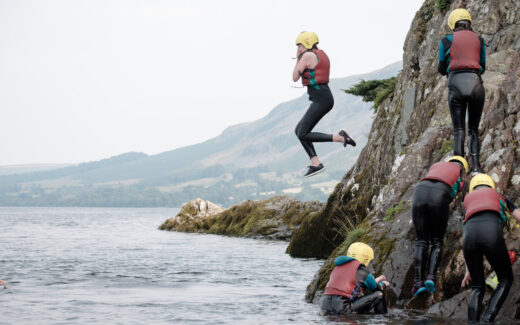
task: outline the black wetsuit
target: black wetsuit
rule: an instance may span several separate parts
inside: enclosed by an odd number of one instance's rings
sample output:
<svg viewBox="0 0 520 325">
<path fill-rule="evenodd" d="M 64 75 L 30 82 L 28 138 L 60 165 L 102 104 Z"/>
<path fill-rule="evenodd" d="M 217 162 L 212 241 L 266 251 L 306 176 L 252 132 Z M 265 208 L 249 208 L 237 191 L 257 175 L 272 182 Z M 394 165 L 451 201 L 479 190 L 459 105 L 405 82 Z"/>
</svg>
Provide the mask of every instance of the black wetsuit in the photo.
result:
<svg viewBox="0 0 520 325">
<path fill-rule="evenodd" d="M 470 59 L 471 54 L 478 56 L 478 64 L 472 68 L 468 69 L 457 67 L 453 68 L 450 61 L 451 57 L 450 51 L 453 51 L 454 33 L 447 35 L 441 40 L 439 47 L 439 59 L 438 70 L 441 75 L 449 75 L 449 93 L 448 98 L 450 111 L 454 129 L 454 155 L 456 155 L 464 157 L 465 125 L 466 108 L 468 111 L 468 125 L 469 147 L 472 158 L 473 169 L 480 169 L 479 156 L 479 149 L 478 128 L 483 109 L 485 96 L 485 92 L 482 81 L 481 76 L 485 71 L 486 65 L 486 57 L 485 44 L 483 39 L 479 36 L 480 46 L 479 53 L 465 53 L 468 55 L 462 57 L 462 61 L 468 60 L 468 64 L 471 64 Z M 457 46 L 459 53 L 464 46 Z M 461 56 L 456 64 L 460 64 Z M 459 31 L 463 33 L 468 31 Z"/>
<path fill-rule="evenodd" d="M 424 277 L 424 272 L 426 268 L 426 264 L 428 252 L 428 246 L 431 245 L 431 249 L 429 261 L 428 275 L 433 281 L 441 254 L 443 239 L 446 230 L 449 214 L 449 205 L 452 200 L 452 190 L 449 185 L 440 181 L 424 180 L 416 186 L 413 197 L 412 212 L 412 218 L 416 235 L 416 241 L 414 254 L 415 268 L 415 281 L 421 281 Z"/>
<path fill-rule="evenodd" d="M 495 291 L 491 298 L 487 309 L 481 320 L 489 322 L 494 320 L 507 296 L 513 281 L 513 274 L 510 260 L 503 236 L 503 226 L 500 222 L 500 217 L 498 213 L 493 211 L 483 211 L 472 216 L 465 224 L 463 230 L 463 252 L 467 267 L 471 276 L 472 292 L 468 304 L 468 321 L 478 321 L 482 310 L 482 302 L 485 291 L 485 280 L 483 258 L 485 256 L 497 275 L 499 282 Z"/>
<path fill-rule="evenodd" d="M 320 84 L 318 89 L 309 85 L 307 88 L 307 92 L 309 96 L 309 99 L 312 103 L 305 114 L 295 128 L 295 132 L 302 145 L 311 159 L 317 155 L 313 145 L 313 142 L 332 142 L 332 134 L 328 134 L 317 132 L 310 132 L 320 120 L 324 116 L 331 110 L 334 104 L 334 100 L 328 84 Z"/>
<path fill-rule="evenodd" d="M 354 312 L 361 313 L 367 313 L 373 310 L 377 314 L 385 314 L 387 311 L 387 306 L 381 285 L 377 284 L 375 291 L 354 299 L 350 299 L 346 297 L 338 295 L 323 295 L 321 302 L 321 312 L 325 314 L 346 314 Z M 369 289 L 364 284 L 364 282 L 370 274 L 366 267 L 361 264 L 356 273 L 356 280 L 360 286 L 364 291 Z"/>
<path fill-rule="evenodd" d="M 478 164 L 479 158 L 479 148 L 478 129 L 484 105 L 485 92 L 480 74 L 476 71 L 472 72 L 463 72 L 455 71 L 450 73 L 449 78 L 449 93 L 448 98 L 451 117 L 454 129 L 454 154 L 460 156 L 464 157 L 465 128 L 466 108 L 468 111 L 468 125 L 469 147 L 472 158 L 473 165 Z"/>
</svg>

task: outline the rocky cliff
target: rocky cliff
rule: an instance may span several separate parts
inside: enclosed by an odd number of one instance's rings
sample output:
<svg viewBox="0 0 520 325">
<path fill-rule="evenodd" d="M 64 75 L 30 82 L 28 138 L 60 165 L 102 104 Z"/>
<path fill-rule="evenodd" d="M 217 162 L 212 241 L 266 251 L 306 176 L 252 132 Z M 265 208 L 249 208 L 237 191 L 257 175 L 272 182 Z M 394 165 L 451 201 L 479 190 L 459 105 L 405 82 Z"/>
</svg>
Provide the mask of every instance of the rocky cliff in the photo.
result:
<svg viewBox="0 0 520 325">
<path fill-rule="evenodd" d="M 390 279 L 392 288 L 401 302 L 410 297 L 413 271 L 412 255 L 415 237 L 411 220 L 411 198 L 415 185 L 425 174 L 430 165 L 451 155 L 453 147 L 453 133 L 448 106 L 447 79 L 437 73 L 438 47 L 441 38 L 448 32 L 446 24 L 450 10 L 465 6 L 472 14 L 474 30 L 483 37 L 487 45 L 487 70 L 483 77 L 486 93 L 486 101 L 480 126 L 481 158 L 484 168 L 496 181 L 498 191 L 506 194 L 520 205 L 520 174 L 518 141 L 520 134 L 520 0 L 487 0 L 451 1 L 427 0 L 415 16 L 404 45 L 403 70 L 398 76 L 393 98 L 388 99 L 381 104 L 373 123 L 367 144 L 355 164 L 336 187 L 322 212 L 305 220 L 293 237 L 288 252 L 294 256 L 329 257 L 307 289 L 307 301 L 315 301 L 320 296 L 332 267 L 332 259 L 344 253 L 349 243 L 357 239 L 374 246 L 376 256 L 372 264 L 376 273 L 383 273 Z M 437 292 L 434 297 L 435 305 L 428 310 L 436 315 L 464 318 L 468 291 L 459 288 L 464 272 L 461 244 L 462 199 L 460 195 L 452 205 L 452 211 L 445 240 Z M 520 281 L 516 280 L 499 317 L 520 318 Z M 517 229 L 506 234 L 508 247 L 520 249 L 520 237 Z M 336 231 L 341 224 L 348 226 L 349 231 L 340 232 Z M 513 266 L 516 275 L 520 269 L 520 262 Z"/>
</svg>

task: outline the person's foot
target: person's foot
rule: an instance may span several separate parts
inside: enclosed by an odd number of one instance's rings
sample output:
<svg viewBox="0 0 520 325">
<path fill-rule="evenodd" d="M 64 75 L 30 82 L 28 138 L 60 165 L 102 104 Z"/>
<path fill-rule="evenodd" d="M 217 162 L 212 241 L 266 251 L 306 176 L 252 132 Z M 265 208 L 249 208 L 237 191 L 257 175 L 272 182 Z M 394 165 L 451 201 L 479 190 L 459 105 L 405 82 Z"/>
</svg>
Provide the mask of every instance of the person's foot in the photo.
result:
<svg viewBox="0 0 520 325">
<path fill-rule="evenodd" d="M 425 288 L 430 292 L 433 293 L 435 292 L 435 288 L 434 277 L 428 274 L 427 279 L 424 283 Z"/>
<path fill-rule="evenodd" d="M 423 282 L 424 281 L 415 281 L 413 286 L 412 289 L 412 294 L 414 297 L 418 295 L 423 292 L 427 291 L 427 290 Z"/>
<path fill-rule="evenodd" d="M 325 170 L 325 167 L 321 163 L 317 166 L 309 166 L 309 168 L 307 172 L 304 176 L 306 177 L 310 177 L 315 175 Z"/>
<path fill-rule="evenodd" d="M 343 144 L 345 148 L 348 144 L 349 144 L 353 146 L 356 146 L 356 142 L 345 132 L 347 131 L 342 130 L 338 133 L 344 138 Z"/>
</svg>

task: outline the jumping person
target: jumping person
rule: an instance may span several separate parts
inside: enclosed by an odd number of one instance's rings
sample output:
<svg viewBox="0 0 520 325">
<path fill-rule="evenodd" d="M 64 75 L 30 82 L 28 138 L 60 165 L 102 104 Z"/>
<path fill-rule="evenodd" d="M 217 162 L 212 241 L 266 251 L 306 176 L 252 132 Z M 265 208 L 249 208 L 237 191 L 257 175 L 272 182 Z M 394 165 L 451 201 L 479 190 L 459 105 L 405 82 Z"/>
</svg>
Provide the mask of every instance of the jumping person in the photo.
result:
<svg viewBox="0 0 520 325">
<path fill-rule="evenodd" d="M 449 157 L 448 162 L 438 162 L 432 165 L 427 174 L 416 187 L 413 194 L 412 215 L 413 224 L 415 229 L 416 239 L 414 255 L 414 284 L 411 292 L 415 296 L 423 292 L 435 292 L 436 272 L 441 256 L 444 235 L 446 230 L 449 214 L 449 205 L 461 189 L 462 177 L 464 172 L 468 173 L 468 165 L 465 159 L 460 156 Z M 425 278 L 426 264 L 429 259 L 428 273 Z M 431 248 L 428 255 L 428 247 Z"/>
<path fill-rule="evenodd" d="M 321 312 L 325 314 L 343 314 L 355 312 L 361 313 L 365 313 L 369 312 L 373 309 L 376 314 L 383 314 L 387 312 L 387 308 L 383 291 L 389 284 L 384 274 L 375 279 L 371 273 L 367 270 L 367 266 L 374 257 L 373 251 L 371 247 L 361 242 L 357 242 L 350 245 L 345 256 L 341 256 L 335 259 L 335 266 L 331 273 L 330 278 L 326 286 L 325 292 L 321 302 Z"/>
<path fill-rule="evenodd" d="M 296 126 L 295 132 L 302 145 L 309 156 L 311 163 L 305 176 L 308 177 L 317 174 L 325 169 L 318 158 L 312 142 L 342 142 L 345 148 L 347 144 L 355 146 L 355 142 L 343 129 L 337 134 L 328 134 L 317 132 L 311 132 L 315 126 L 332 108 L 334 104 L 334 100 L 328 84 L 329 80 L 330 62 L 328 57 L 325 52 L 317 47 L 319 40 L 315 33 L 306 31 L 300 34 L 296 39 L 297 51 L 297 62 L 293 71 L 293 81 L 297 81 L 302 77 L 302 84 L 307 87 L 307 92 L 312 103 L 303 117 Z"/>
<path fill-rule="evenodd" d="M 482 309 L 482 302 L 486 288 L 484 272 L 483 257 L 485 256 L 498 278 L 498 284 L 492 296 L 482 319 L 485 322 L 493 322 L 508 294 L 513 281 L 513 273 L 510 259 L 503 235 L 503 228 L 507 221 L 506 213 L 510 212 L 516 220 L 520 222 L 520 210 L 516 209 L 513 203 L 496 192 L 494 180 L 486 174 L 478 174 L 472 178 L 469 187 L 469 193 L 464 199 L 465 216 L 463 230 L 463 252 L 466 265 L 466 274 L 460 286 L 466 286 L 471 279 L 472 285 L 472 291 L 468 304 L 468 320 L 472 322 L 479 320 Z"/>
<path fill-rule="evenodd" d="M 478 158 L 480 149 L 478 134 L 478 128 L 484 106 L 485 92 L 481 76 L 485 70 L 486 54 L 484 40 L 471 29 L 472 22 L 470 14 L 466 9 L 454 9 L 449 16 L 448 24 L 453 33 L 447 35 L 441 40 L 439 48 L 439 59 L 438 70 L 441 75 L 448 75 L 449 94 L 448 98 L 451 117 L 454 129 L 454 155 L 464 157 L 465 125 L 466 108 L 468 112 L 468 125 L 469 147 L 472 165 L 472 174 L 483 172 Z"/>
</svg>

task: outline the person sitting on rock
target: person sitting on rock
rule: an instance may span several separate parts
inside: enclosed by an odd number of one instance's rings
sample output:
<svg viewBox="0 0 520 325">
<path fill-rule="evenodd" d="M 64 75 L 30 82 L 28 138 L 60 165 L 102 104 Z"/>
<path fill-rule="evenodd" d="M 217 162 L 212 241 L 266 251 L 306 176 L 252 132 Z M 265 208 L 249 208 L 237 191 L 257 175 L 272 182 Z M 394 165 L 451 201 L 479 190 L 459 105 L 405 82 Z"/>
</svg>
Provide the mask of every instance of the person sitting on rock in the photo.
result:
<svg viewBox="0 0 520 325">
<path fill-rule="evenodd" d="M 478 136 L 478 128 L 484 106 L 485 92 L 481 76 L 485 72 L 486 53 L 484 40 L 471 29 L 472 20 L 469 12 L 465 9 L 455 9 L 449 14 L 448 24 L 453 33 L 445 36 L 441 41 L 439 47 L 439 57 L 438 70 L 441 75 L 449 75 L 448 83 L 449 91 L 448 100 L 454 130 L 454 155 L 464 156 L 465 124 L 466 108 L 468 111 L 468 124 L 469 146 L 472 162 L 472 173 L 483 172 L 479 160 L 479 152 L 480 148 Z"/>
<path fill-rule="evenodd" d="M 383 314 L 387 312 L 387 308 L 383 291 L 389 285 L 384 274 L 375 279 L 371 273 L 367 270 L 367 266 L 374 257 L 373 251 L 371 247 L 361 242 L 357 242 L 350 245 L 345 256 L 340 256 L 334 260 L 335 266 L 331 273 L 330 278 L 326 286 L 325 292 L 321 302 L 321 312 L 324 314 L 343 314 L 355 312 L 361 313 L 365 313 L 369 312 L 373 309 L 376 314 Z"/>
<path fill-rule="evenodd" d="M 413 296 L 423 293 L 435 293 L 435 286 L 436 272 L 441 256 L 444 235 L 446 230 L 449 214 L 449 205 L 461 189 L 463 173 L 468 171 L 468 162 L 461 156 L 449 157 L 448 162 L 438 162 L 432 165 L 426 175 L 415 188 L 413 196 L 412 211 L 412 218 L 416 236 L 414 255 L 414 283 L 412 289 Z M 428 273 L 425 278 L 426 264 L 429 259 Z M 427 252 L 430 245 L 431 250 Z"/>
<path fill-rule="evenodd" d="M 513 281 L 513 274 L 510 259 L 503 235 L 503 228 L 507 223 L 506 213 L 511 213 L 514 218 L 520 222 L 520 212 L 511 201 L 496 192 L 494 180 L 488 174 L 478 174 L 472 178 L 469 187 L 469 193 L 464 199 L 465 216 L 463 227 L 463 253 L 466 265 L 466 273 L 461 286 L 468 285 L 471 279 L 472 292 L 468 303 L 468 321 L 473 322 L 479 320 L 482 309 L 482 303 L 486 289 L 483 259 L 484 255 L 498 276 L 498 284 L 492 296 L 482 319 L 485 322 L 493 322 L 508 294 Z"/>
</svg>

